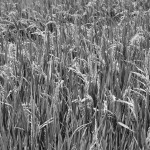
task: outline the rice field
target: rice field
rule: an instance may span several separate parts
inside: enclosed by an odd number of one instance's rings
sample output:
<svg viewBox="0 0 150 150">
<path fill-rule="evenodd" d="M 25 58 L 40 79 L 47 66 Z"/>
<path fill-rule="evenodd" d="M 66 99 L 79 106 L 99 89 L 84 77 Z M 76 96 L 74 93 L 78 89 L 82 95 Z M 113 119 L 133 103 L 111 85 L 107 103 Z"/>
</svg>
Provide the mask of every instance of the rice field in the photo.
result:
<svg viewBox="0 0 150 150">
<path fill-rule="evenodd" d="M 0 150 L 150 150 L 150 47 L 150 0 L 0 0 L 0 119 Z"/>
</svg>

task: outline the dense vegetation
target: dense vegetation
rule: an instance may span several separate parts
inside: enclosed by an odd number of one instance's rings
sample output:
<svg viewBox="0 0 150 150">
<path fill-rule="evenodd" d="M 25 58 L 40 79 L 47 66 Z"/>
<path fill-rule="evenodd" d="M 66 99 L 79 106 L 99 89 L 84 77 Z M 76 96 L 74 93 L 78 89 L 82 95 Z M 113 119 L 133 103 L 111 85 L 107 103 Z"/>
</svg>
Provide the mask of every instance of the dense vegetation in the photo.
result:
<svg viewBox="0 0 150 150">
<path fill-rule="evenodd" d="M 149 44 L 150 36 L 150 0 L 38 0 L 1 0 L 0 3 L 0 119 L 0 149 L 3 150 L 144 150 L 150 148 L 150 135 L 148 131 L 150 120 L 150 53 Z"/>
</svg>

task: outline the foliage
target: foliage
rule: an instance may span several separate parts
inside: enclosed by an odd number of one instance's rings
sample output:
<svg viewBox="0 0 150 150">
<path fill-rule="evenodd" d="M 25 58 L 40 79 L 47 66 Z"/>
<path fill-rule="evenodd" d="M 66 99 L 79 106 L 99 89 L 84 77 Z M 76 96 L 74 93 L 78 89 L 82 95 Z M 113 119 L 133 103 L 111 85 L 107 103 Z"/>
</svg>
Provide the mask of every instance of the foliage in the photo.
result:
<svg viewBox="0 0 150 150">
<path fill-rule="evenodd" d="M 147 0 L 126 0 L 122 1 L 116 0 L 39 0 L 26 0 L 22 1 L 14 0 L 1 0 L 0 3 L 0 119 L 0 149 L 25 150 L 52 150 L 56 149 L 61 150 L 129 150 L 143 150 L 150 147 L 149 134 L 150 113 L 149 104 L 150 95 L 149 91 L 150 81 L 150 52 L 149 48 L 150 14 L 150 2 Z"/>
</svg>

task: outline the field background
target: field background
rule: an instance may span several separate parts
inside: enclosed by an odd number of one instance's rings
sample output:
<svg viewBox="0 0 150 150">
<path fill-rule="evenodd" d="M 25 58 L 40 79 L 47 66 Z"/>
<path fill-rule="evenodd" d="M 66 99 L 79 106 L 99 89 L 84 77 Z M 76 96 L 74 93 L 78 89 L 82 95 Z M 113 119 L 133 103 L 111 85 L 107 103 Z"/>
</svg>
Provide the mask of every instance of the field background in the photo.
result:
<svg viewBox="0 0 150 150">
<path fill-rule="evenodd" d="M 149 132 L 150 116 L 150 48 L 150 1 L 148 0 L 39 0 L 0 0 L 0 119 L 0 149 L 3 150 L 145 150 L 150 148 L 150 136 Z"/>
</svg>

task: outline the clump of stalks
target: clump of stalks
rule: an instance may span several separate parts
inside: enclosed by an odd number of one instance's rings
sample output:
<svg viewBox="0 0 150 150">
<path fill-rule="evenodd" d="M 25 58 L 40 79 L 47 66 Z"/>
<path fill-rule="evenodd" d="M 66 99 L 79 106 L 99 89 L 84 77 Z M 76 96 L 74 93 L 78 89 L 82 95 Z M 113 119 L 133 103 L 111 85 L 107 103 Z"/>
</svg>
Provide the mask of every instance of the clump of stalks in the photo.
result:
<svg viewBox="0 0 150 150">
<path fill-rule="evenodd" d="M 123 1 L 115 0 L 76 0 L 65 1 L 55 0 L 26 0 L 22 1 L 12 0 L 1 0 L 0 3 L 0 119 L 0 149 L 39 150 L 104 150 L 143 150 L 149 147 L 149 134 L 148 130 L 150 122 L 149 98 L 150 98 L 149 88 L 150 84 L 150 51 L 149 47 L 150 15 L 149 9 L 150 5 L 149 1 L 139 1 L 127 0 Z"/>
</svg>

